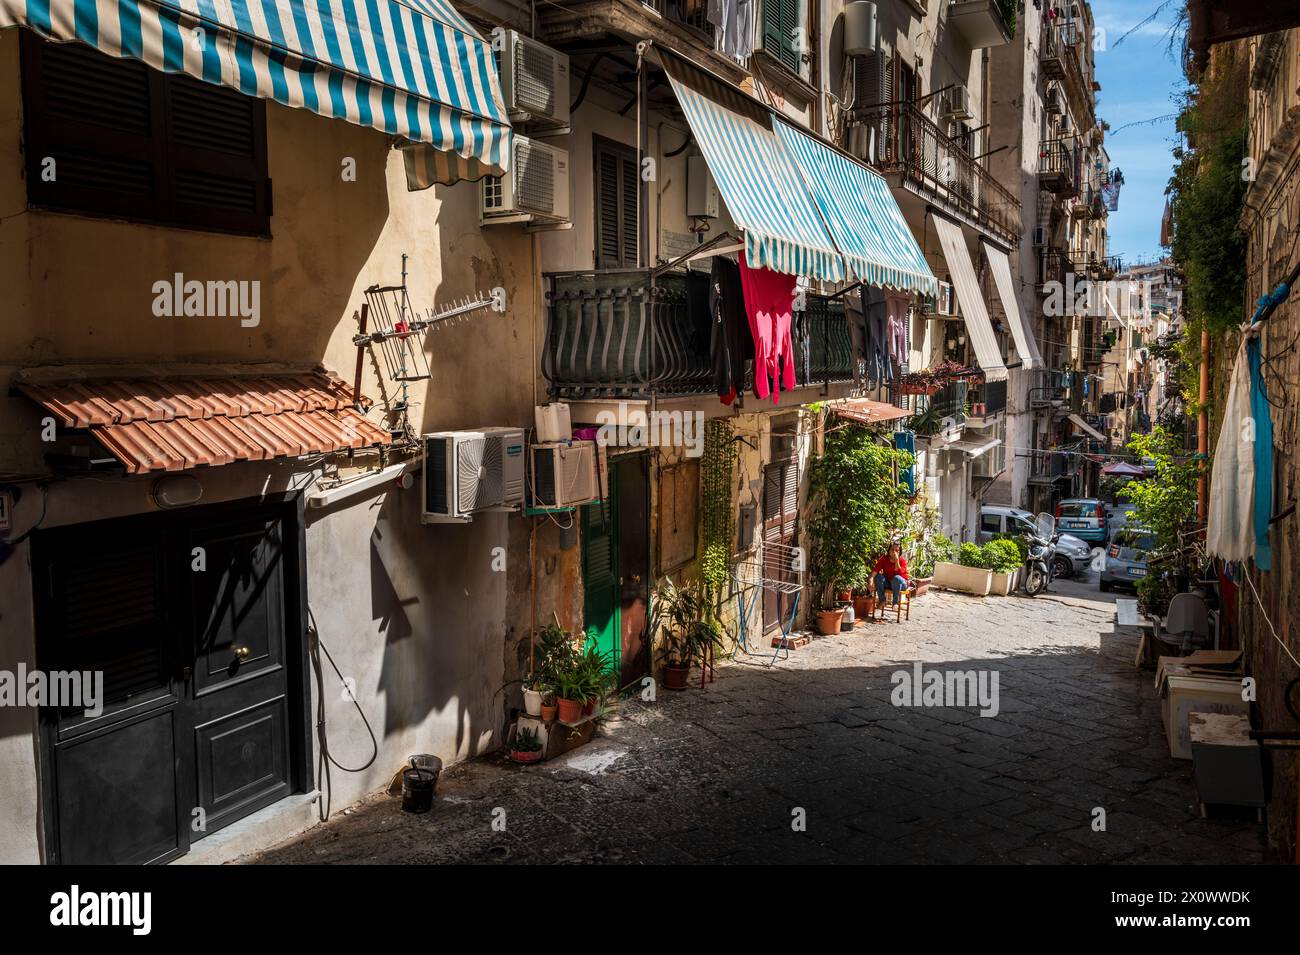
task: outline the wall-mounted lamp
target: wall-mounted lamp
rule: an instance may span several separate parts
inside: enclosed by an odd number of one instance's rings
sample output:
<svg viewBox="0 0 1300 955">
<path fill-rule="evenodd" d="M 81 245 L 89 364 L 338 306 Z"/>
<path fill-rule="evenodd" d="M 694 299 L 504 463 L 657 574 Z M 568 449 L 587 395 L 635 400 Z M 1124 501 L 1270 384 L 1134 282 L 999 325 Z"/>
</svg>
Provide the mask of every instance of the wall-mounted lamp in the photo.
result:
<svg viewBox="0 0 1300 955">
<path fill-rule="evenodd" d="M 203 490 L 201 482 L 193 475 L 181 474 L 161 477 L 154 481 L 150 493 L 151 499 L 156 506 L 162 509 L 172 509 L 190 506 L 201 500 Z"/>
</svg>

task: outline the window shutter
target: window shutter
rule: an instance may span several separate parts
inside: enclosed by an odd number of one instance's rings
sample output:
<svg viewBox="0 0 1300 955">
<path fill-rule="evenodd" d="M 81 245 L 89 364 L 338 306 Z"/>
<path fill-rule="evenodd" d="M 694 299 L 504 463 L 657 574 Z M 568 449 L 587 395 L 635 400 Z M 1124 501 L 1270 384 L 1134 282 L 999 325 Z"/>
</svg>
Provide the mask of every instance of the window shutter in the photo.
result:
<svg viewBox="0 0 1300 955">
<path fill-rule="evenodd" d="M 801 65 L 801 56 L 796 48 L 795 31 L 801 26 L 800 17 L 800 8 L 801 0 L 763 0 L 762 18 L 763 48 L 794 72 L 799 73 Z"/>
<path fill-rule="evenodd" d="M 595 147 L 595 171 L 596 269 L 628 268 L 636 266 L 638 232 L 637 209 L 639 181 L 635 151 L 618 143 L 598 138 Z"/>
<path fill-rule="evenodd" d="M 265 105 L 262 100 L 181 75 L 163 73 L 131 58 L 116 59 L 82 44 L 51 43 L 22 30 L 23 92 L 29 202 L 62 211 L 256 235 L 269 235 L 270 183 L 266 173 Z M 47 173 L 48 159 L 53 159 L 53 178 Z"/>
</svg>

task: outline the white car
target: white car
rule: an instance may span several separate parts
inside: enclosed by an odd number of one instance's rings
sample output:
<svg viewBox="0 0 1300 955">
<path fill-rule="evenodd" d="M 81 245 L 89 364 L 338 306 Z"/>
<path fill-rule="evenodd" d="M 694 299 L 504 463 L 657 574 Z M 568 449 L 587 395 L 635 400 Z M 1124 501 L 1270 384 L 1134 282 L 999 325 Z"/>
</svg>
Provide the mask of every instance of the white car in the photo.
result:
<svg viewBox="0 0 1300 955">
<path fill-rule="evenodd" d="M 982 545 L 993 539 L 994 534 L 1000 533 L 1018 536 L 1036 531 L 1036 516 L 1029 511 L 1009 505 L 987 504 L 981 507 L 980 516 L 979 541 Z M 1093 549 L 1084 541 L 1070 534 L 1061 534 L 1058 539 L 1053 571 L 1055 577 L 1062 578 L 1074 576 L 1085 571 L 1093 560 Z"/>
</svg>

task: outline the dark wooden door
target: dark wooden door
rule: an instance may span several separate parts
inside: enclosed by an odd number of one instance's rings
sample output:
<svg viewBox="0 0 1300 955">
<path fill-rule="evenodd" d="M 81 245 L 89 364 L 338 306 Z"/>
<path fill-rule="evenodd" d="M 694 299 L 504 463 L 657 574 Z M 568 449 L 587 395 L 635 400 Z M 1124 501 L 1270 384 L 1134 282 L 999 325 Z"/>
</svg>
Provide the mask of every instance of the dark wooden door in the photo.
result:
<svg viewBox="0 0 1300 955">
<path fill-rule="evenodd" d="M 191 843 L 291 792 L 302 781 L 305 726 L 296 505 L 214 507 L 104 521 L 41 532 L 32 538 L 38 663 L 44 669 L 104 672 L 104 713 L 92 718 L 73 710 L 44 711 L 42 731 L 50 757 L 46 773 L 49 861 L 78 864 L 165 862 L 185 853 Z"/>
<path fill-rule="evenodd" d="M 796 577 L 790 565 L 790 549 L 797 543 L 797 513 L 799 470 L 793 436 L 772 435 L 772 462 L 764 467 L 763 514 L 763 576 L 768 579 L 793 581 Z M 764 590 L 764 628 L 769 629 L 778 625 L 790 612 L 793 595 L 769 588 Z"/>
</svg>

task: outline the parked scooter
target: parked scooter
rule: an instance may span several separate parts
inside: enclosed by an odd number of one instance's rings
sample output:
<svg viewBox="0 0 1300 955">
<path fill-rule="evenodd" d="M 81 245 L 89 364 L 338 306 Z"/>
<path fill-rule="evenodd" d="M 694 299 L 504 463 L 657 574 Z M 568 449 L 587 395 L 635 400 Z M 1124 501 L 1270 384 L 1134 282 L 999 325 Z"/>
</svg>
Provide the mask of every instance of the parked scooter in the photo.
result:
<svg viewBox="0 0 1300 955">
<path fill-rule="evenodd" d="M 1024 567 L 1024 593 L 1028 596 L 1033 597 L 1045 592 L 1053 576 L 1054 559 L 1059 535 L 1056 530 L 1056 522 L 1053 515 L 1041 512 L 1037 517 L 1037 527 L 1035 532 L 1026 535 L 1028 551 Z"/>
</svg>

